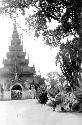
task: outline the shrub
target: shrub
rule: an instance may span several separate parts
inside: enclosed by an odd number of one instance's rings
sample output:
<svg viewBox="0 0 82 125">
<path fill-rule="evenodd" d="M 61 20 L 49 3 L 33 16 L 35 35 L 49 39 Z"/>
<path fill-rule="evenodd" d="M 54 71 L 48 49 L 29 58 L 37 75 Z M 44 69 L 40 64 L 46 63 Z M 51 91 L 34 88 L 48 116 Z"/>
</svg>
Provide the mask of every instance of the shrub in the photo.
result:
<svg viewBox="0 0 82 125">
<path fill-rule="evenodd" d="M 42 86 L 41 86 L 37 88 L 37 95 L 36 93 L 38 101 L 42 104 L 46 104 L 47 100 L 48 100 L 46 88 Z"/>
</svg>

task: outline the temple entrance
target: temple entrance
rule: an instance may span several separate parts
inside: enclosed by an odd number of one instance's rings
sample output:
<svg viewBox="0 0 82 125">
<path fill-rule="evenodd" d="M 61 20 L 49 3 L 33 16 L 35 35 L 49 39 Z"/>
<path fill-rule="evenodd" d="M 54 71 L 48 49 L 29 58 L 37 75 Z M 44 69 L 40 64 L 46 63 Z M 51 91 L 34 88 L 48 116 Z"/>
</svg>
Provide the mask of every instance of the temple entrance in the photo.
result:
<svg viewBox="0 0 82 125">
<path fill-rule="evenodd" d="M 17 84 L 13 86 L 11 90 L 11 99 L 14 100 L 18 100 L 22 99 L 22 87 L 19 85 Z"/>
</svg>

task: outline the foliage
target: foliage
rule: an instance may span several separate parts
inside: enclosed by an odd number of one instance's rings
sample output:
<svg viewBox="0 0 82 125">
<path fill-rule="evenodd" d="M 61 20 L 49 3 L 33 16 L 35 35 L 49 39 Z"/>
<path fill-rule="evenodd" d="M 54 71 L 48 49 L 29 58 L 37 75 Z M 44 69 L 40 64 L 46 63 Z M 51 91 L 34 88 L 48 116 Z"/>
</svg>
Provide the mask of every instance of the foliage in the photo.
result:
<svg viewBox="0 0 82 125">
<path fill-rule="evenodd" d="M 40 6 L 42 9 L 42 10 L 45 14 L 47 18 L 49 18 L 50 21 L 53 17 L 54 20 L 59 20 L 57 21 L 62 23 L 63 30 L 65 33 L 70 32 L 74 31 L 73 30 L 73 29 L 77 31 L 78 31 L 79 27 L 79 20 L 80 10 L 81 4 L 81 0 L 73 0 L 75 1 L 71 0 L 51 0 L 53 1 L 47 0 L 43 0 L 43 3 L 41 0 L 40 5 Z"/>
<path fill-rule="evenodd" d="M 39 0 L 38 3 L 39 10 L 38 8 L 37 10 L 37 14 L 35 14 L 37 18 L 36 20 L 38 27 L 35 28 L 35 30 L 38 34 L 39 36 L 40 32 L 39 33 L 37 32 L 40 25 L 40 30 L 44 31 L 42 33 L 42 34 L 44 38 L 45 41 L 46 39 L 46 44 L 50 45 L 57 46 L 61 43 L 60 42 L 61 39 L 70 35 L 74 35 L 74 36 L 79 33 L 78 32 L 80 27 L 80 19 L 79 21 L 80 11 L 81 1 L 79 0 L 78 1 L 76 0 L 72 1 L 72 0 L 67 1 L 69 0 L 51 0 L 53 1 L 47 0 Z M 46 24 L 47 22 L 51 22 L 52 20 L 52 19 L 57 21 L 59 24 L 56 28 L 55 30 L 54 26 L 55 28 L 55 25 L 53 25 L 53 30 L 47 28 Z M 41 22 L 41 20 L 45 19 L 44 23 Z M 45 28 L 46 25 L 46 29 Z M 41 28 L 42 26 L 43 28 Z M 38 19 L 40 20 L 37 20 Z M 31 27 L 31 24 L 30 25 Z M 44 24 L 44 27 L 43 26 Z"/>
<path fill-rule="evenodd" d="M 40 87 L 41 85 L 45 85 L 45 79 L 39 75 L 35 75 L 34 78 L 34 80 L 32 84 L 34 84 L 36 88 Z"/>
<path fill-rule="evenodd" d="M 26 8 L 29 8 L 30 5 L 34 6 L 33 5 L 38 1 L 36 0 L 2 0 L 2 8 L 1 6 L 2 11 L 9 12 L 13 13 L 14 12 L 18 9 L 23 10 Z"/>
<path fill-rule="evenodd" d="M 3 7 L 1 7 L 1 10 L 7 12 L 11 13 L 16 12 L 17 9 L 19 9 L 23 11 L 23 14 L 25 14 L 25 12 L 26 8 L 30 8 L 31 7 L 35 9 L 36 10 L 33 15 L 31 13 L 27 19 L 26 17 L 26 22 L 28 22 L 30 29 L 32 25 L 33 28 L 34 26 L 35 32 L 35 36 L 37 36 L 38 37 L 41 33 L 43 36 L 44 40 L 46 40 L 46 44 L 50 45 L 54 45 L 56 46 L 60 44 L 60 40 L 64 37 L 69 36 L 69 34 L 75 35 L 78 34 L 78 31 L 80 27 L 80 22 L 79 18 L 81 9 L 80 10 L 81 4 L 81 0 L 50 0 L 52 1 L 48 0 L 3 0 Z M 53 26 L 53 30 L 49 29 L 48 30 L 47 22 L 51 22 L 52 20 L 52 19 L 57 21 L 59 24 L 56 28 L 55 30 L 54 26 L 55 28 L 55 23 Z"/>
<path fill-rule="evenodd" d="M 42 85 L 43 86 L 38 87 L 37 92 L 37 98 L 40 103 L 45 104 L 46 104 L 46 103 L 48 99 L 47 94 L 46 87 Z"/>
<path fill-rule="evenodd" d="M 66 43 L 62 43 L 60 47 L 60 50 L 56 57 L 56 64 L 57 62 L 60 63 L 60 67 L 64 76 L 65 76 L 67 81 L 69 82 L 71 87 L 74 89 L 76 88 L 74 87 L 78 85 L 77 76 L 78 78 L 78 73 L 80 69 L 80 60 L 78 56 L 78 39 L 77 38 L 75 39 L 71 40 L 73 41 L 69 41 Z"/>
<path fill-rule="evenodd" d="M 46 81 L 49 83 L 51 84 L 49 85 L 53 85 L 56 86 L 58 82 L 57 77 L 58 73 L 56 72 L 49 72 L 47 75 Z"/>
<path fill-rule="evenodd" d="M 26 7 L 27 8 L 33 7 L 37 9 L 36 10 L 33 15 L 29 15 L 28 19 L 27 17 L 25 22 L 29 24 L 29 28 L 30 30 L 32 26 L 35 30 L 35 36 L 39 37 L 41 33 L 43 36 L 43 38 L 46 42 L 46 44 L 54 46 L 56 46 L 60 45 L 60 51 L 57 56 L 57 62 L 59 62 L 63 74 L 66 78 L 67 81 L 69 81 L 70 85 L 74 90 L 76 85 L 78 85 L 77 77 L 80 70 L 80 64 L 82 59 L 80 51 L 77 46 L 77 43 L 79 43 L 79 48 L 82 47 L 82 8 L 82 0 L 3 0 L 3 5 L 0 10 L 1 10 L 2 13 L 3 11 L 7 12 L 11 14 L 14 12 L 16 13 L 17 8 L 18 9 L 22 10 L 23 14 L 25 14 Z M 53 26 L 53 30 L 49 29 L 48 30 L 47 22 L 51 23 L 52 19 L 55 21 L 55 19 L 58 23 L 58 25 L 55 29 L 55 23 Z M 67 43 L 66 44 L 62 43 L 61 45 L 61 39 L 73 35 L 74 37 L 75 38 L 71 41 L 67 41 Z"/>
<path fill-rule="evenodd" d="M 70 35 L 76 36 L 78 34 L 80 37 L 80 30 L 81 22 L 82 22 L 80 17 L 81 15 L 82 1 L 80 0 L 47 0 L 3 0 L 2 4 L 4 5 L 0 8 L 1 12 L 3 11 L 11 13 L 16 12 L 17 9 L 19 9 L 23 11 L 23 14 L 25 14 L 26 8 L 31 8 L 31 7 L 35 10 L 34 13 L 35 14 L 30 14 L 26 19 L 26 23 L 30 24 L 29 25 L 29 30 L 32 27 L 34 27 L 35 31 L 35 36 L 39 37 L 41 33 L 43 35 L 43 39 L 47 42 L 45 43 L 49 45 L 58 46 L 60 43 L 61 39 Z M 55 29 L 55 24 L 54 22 L 53 29 L 54 30 L 48 29 L 47 22 L 51 23 L 52 19 L 55 21 L 55 19 L 58 23 L 58 25 Z"/>
<path fill-rule="evenodd" d="M 74 93 L 78 102 L 78 104 L 77 102 L 74 106 L 73 104 L 73 109 L 76 111 L 82 112 L 82 88 L 77 88 L 77 89 Z"/>
<path fill-rule="evenodd" d="M 60 91 L 59 91 L 53 98 L 50 94 L 49 101 L 46 103 L 54 109 L 52 110 L 59 111 L 66 111 L 64 112 L 69 111 L 76 111 L 75 107 L 76 109 L 75 105 L 78 104 L 77 98 L 76 98 L 74 93 L 71 91 L 70 86 L 69 86 L 65 88 L 64 88 Z"/>
<path fill-rule="evenodd" d="M 34 84 L 36 89 L 36 94 L 37 98 L 40 103 L 45 104 L 48 98 L 47 97 L 47 92 L 46 88 L 45 79 L 38 75 L 37 77 L 36 75 L 36 78 L 37 82 L 36 80 Z"/>
<path fill-rule="evenodd" d="M 55 87 L 59 85 L 59 83 L 62 87 L 63 86 L 63 82 L 64 83 L 66 79 L 65 79 L 64 75 L 60 74 L 57 72 L 49 72 L 47 75 L 46 81 L 50 83 L 50 85 L 53 85 Z"/>
<path fill-rule="evenodd" d="M 57 87 L 51 87 L 48 91 L 48 96 L 54 98 L 55 98 L 55 97 L 59 92 L 59 88 Z"/>
<path fill-rule="evenodd" d="M 59 104 L 61 109 L 59 110 L 64 111 L 73 111 L 73 105 L 74 105 L 79 102 L 77 101 L 75 96 L 73 92 L 69 91 L 65 91 L 65 90 L 61 93 L 62 92 L 58 93 L 59 94 L 55 97 L 56 99 L 55 103 L 56 102 L 60 101 L 61 100 L 60 104 Z M 57 103 L 55 104 L 59 105 Z"/>
</svg>

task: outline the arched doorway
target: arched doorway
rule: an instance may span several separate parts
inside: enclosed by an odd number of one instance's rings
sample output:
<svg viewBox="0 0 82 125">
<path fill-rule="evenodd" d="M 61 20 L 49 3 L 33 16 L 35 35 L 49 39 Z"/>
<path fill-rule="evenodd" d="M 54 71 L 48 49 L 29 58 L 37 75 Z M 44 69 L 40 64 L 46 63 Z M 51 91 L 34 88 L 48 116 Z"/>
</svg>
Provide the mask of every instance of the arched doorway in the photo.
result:
<svg viewBox="0 0 82 125">
<path fill-rule="evenodd" d="M 18 100 L 22 99 L 22 89 L 21 85 L 17 84 L 13 86 L 11 90 L 11 99 L 14 100 Z"/>
</svg>

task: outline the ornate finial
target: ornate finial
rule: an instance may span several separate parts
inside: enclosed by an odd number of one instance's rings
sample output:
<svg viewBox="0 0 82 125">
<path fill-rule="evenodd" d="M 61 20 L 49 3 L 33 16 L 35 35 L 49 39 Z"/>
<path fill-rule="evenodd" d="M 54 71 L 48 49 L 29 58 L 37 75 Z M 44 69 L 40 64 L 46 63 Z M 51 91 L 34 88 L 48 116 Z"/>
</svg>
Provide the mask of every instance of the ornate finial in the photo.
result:
<svg viewBox="0 0 82 125">
<path fill-rule="evenodd" d="M 15 80 L 19 79 L 18 78 L 16 66 L 16 60 L 15 62 Z"/>
<path fill-rule="evenodd" d="M 16 20 L 14 24 L 13 23 L 14 27 L 14 31 L 17 31 L 16 22 Z"/>
<path fill-rule="evenodd" d="M 14 18 L 14 24 L 16 24 L 16 15 Z"/>
<path fill-rule="evenodd" d="M 16 27 L 16 16 L 14 19 L 14 25 L 13 23 L 15 29 Z"/>
<path fill-rule="evenodd" d="M 17 68 L 16 67 L 17 65 L 15 60 L 15 75 L 17 72 Z M 16 58 L 16 57 L 15 56 L 15 58 Z"/>
<path fill-rule="evenodd" d="M 21 44 L 21 39 L 19 38 L 19 34 L 17 30 L 17 25 L 16 18 L 13 25 L 14 26 L 14 30 L 13 31 L 11 44 L 17 44 L 15 45 L 20 44 Z"/>
</svg>

